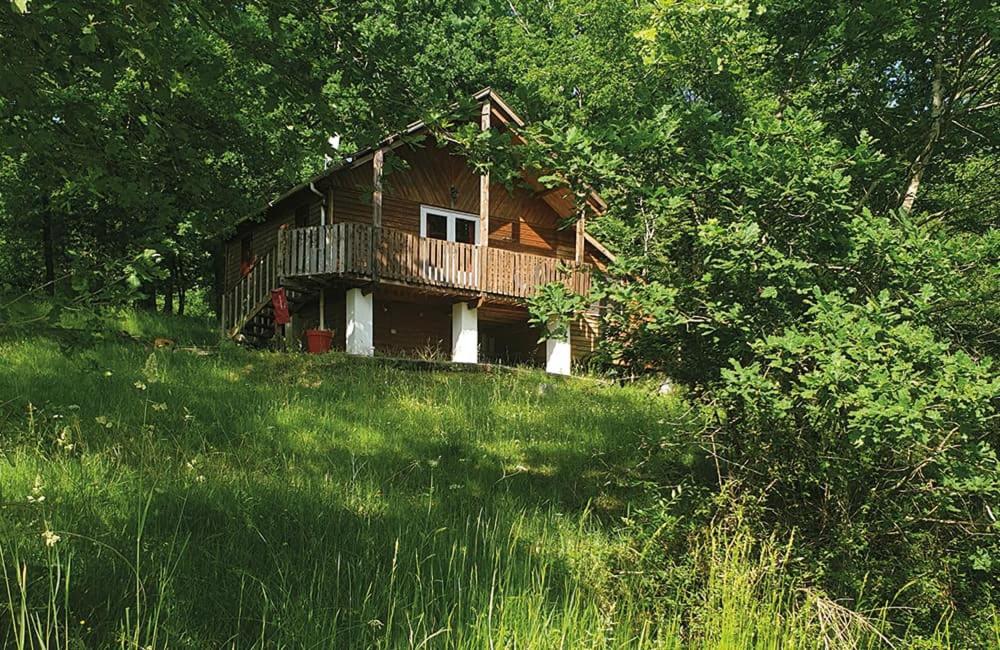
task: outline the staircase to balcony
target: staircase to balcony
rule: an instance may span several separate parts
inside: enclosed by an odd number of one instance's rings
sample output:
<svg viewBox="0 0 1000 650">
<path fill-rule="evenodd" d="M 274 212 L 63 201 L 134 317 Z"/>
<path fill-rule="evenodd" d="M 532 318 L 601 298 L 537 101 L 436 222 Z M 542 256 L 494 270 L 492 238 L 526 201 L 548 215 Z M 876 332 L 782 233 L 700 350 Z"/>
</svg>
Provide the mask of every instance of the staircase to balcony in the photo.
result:
<svg viewBox="0 0 1000 650">
<path fill-rule="evenodd" d="M 520 302 L 531 296 L 539 285 L 559 281 L 572 291 L 585 295 L 590 292 L 591 276 L 589 265 L 493 247 L 485 247 L 420 237 L 411 233 L 357 223 L 339 223 L 330 225 L 279 230 L 277 245 L 259 257 L 252 269 L 222 297 L 222 327 L 225 335 L 254 346 L 267 346 L 275 332 L 270 290 L 285 287 L 291 313 L 313 298 L 321 287 L 335 277 L 349 282 L 394 284 L 443 291 L 466 299 L 480 296 L 497 300 Z"/>
</svg>

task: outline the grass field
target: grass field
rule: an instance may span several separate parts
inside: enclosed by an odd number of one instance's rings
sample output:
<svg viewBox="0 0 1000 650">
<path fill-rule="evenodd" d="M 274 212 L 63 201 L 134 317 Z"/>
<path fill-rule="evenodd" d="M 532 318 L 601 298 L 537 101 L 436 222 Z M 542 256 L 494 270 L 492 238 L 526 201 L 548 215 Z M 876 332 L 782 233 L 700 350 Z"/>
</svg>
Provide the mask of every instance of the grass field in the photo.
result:
<svg viewBox="0 0 1000 650">
<path fill-rule="evenodd" d="M 684 404 L 643 387 L 623 388 L 588 379 L 556 379 L 527 369 L 466 372 L 405 370 L 381 361 L 257 353 L 217 344 L 213 329 L 188 321 L 162 321 L 132 314 L 122 322 L 136 340 L 114 334 L 8 335 L 0 344 L 0 646 L 17 648 L 408 647 L 493 648 L 749 648 L 820 647 L 820 611 L 779 582 L 780 549 L 762 549 L 743 538 L 706 537 L 705 588 L 692 611 L 665 611 L 628 588 L 628 569 L 636 545 L 619 524 L 640 499 L 638 469 L 649 446 L 672 446 L 670 465 L 641 469 L 662 476 L 701 471 L 683 436 Z M 159 334 L 177 338 L 177 346 L 154 350 L 148 342 Z"/>
</svg>

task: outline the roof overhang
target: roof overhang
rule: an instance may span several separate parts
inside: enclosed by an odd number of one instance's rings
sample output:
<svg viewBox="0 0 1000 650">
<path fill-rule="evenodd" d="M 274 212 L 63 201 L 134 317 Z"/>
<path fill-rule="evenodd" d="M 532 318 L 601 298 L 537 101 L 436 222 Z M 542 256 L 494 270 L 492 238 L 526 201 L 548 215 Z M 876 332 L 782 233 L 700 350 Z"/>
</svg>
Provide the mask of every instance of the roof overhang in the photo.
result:
<svg viewBox="0 0 1000 650">
<path fill-rule="evenodd" d="M 365 164 L 372 160 L 377 149 L 392 150 L 407 142 L 407 138 L 428 129 L 429 125 L 423 119 L 411 123 L 402 130 L 387 137 L 370 147 L 358 151 L 347 157 L 340 163 L 329 168 L 278 196 L 237 222 L 242 223 L 276 205 L 288 198 L 322 181 L 341 170 L 355 168 Z M 507 126 L 524 127 L 527 123 L 491 87 L 487 87 L 472 95 L 478 106 L 489 100 L 491 108 L 491 117 L 496 117 Z M 529 176 L 525 175 L 524 180 L 533 186 L 550 207 L 564 218 L 572 216 L 572 209 L 567 210 L 566 192 L 560 193 L 561 188 L 544 188 Z M 594 213 L 599 215 L 604 213 L 608 207 L 603 198 L 592 188 L 588 188 L 587 204 Z M 589 233 L 585 233 L 586 241 L 610 261 L 614 262 L 616 258 L 608 249 Z"/>
</svg>

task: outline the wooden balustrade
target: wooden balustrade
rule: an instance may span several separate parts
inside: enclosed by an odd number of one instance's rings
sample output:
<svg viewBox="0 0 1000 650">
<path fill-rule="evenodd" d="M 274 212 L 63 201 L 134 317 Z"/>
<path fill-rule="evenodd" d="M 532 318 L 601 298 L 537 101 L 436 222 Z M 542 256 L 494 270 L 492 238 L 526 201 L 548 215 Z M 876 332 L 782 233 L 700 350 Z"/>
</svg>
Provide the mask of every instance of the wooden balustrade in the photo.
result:
<svg viewBox="0 0 1000 650">
<path fill-rule="evenodd" d="M 484 290 L 489 293 L 518 297 L 530 297 L 539 285 L 555 282 L 562 282 L 569 289 L 582 294 L 588 293 L 590 289 L 590 273 L 588 267 L 557 259 L 491 247 L 486 249 L 487 254 L 485 286 Z"/>
<path fill-rule="evenodd" d="M 425 238 L 398 230 L 383 229 L 378 248 L 378 261 L 379 277 L 403 282 L 477 291 L 480 286 L 480 249 L 472 245 Z"/>
<path fill-rule="evenodd" d="M 349 223 L 339 223 L 331 225 L 279 230 L 278 247 L 283 277 L 334 275 L 370 275 L 373 268 L 373 249 L 374 227 L 365 224 Z"/>
<path fill-rule="evenodd" d="M 530 297 L 539 285 L 560 281 L 571 290 L 586 295 L 590 290 L 591 278 L 589 265 L 493 247 L 484 247 L 420 237 L 408 232 L 356 223 L 337 224 L 280 230 L 276 247 L 261 256 L 250 272 L 223 296 L 222 313 L 223 330 L 231 334 L 237 331 L 270 300 L 270 291 L 280 285 L 282 278 L 345 276 L 372 280 L 383 279 L 408 284 L 424 285 L 517 298 Z"/>
<path fill-rule="evenodd" d="M 483 247 L 422 237 L 403 231 L 356 223 L 340 223 L 331 225 L 280 230 L 278 243 L 280 274 L 284 277 L 343 275 L 393 280 L 405 283 L 483 292 L 510 297 L 529 297 L 538 285 L 561 281 L 571 290 L 584 294 L 590 291 L 590 266 L 542 256 L 492 247 Z"/>
</svg>

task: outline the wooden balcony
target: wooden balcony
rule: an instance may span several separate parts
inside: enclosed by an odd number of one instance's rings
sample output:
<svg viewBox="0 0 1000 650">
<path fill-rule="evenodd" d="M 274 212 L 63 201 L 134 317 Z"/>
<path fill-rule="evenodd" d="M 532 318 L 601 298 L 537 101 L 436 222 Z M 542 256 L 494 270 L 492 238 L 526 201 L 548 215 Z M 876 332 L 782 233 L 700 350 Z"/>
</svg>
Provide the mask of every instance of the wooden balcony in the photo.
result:
<svg viewBox="0 0 1000 650">
<path fill-rule="evenodd" d="M 484 296 L 515 302 L 531 296 L 540 285 L 559 281 L 571 290 L 586 295 L 591 289 L 590 266 L 532 254 L 419 237 L 407 232 L 355 223 L 339 223 L 331 225 L 279 230 L 277 246 L 259 256 L 250 271 L 222 296 L 222 330 L 231 337 L 251 326 L 271 307 L 271 289 L 284 286 L 295 296 L 306 296 L 311 290 L 333 278 L 358 283 L 380 282 L 425 288 L 466 298 Z"/>
<path fill-rule="evenodd" d="M 531 296 L 539 285 L 554 282 L 561 282 L 574 292 L 585 294 L 591 290 L 590 266 L 532 254 L 426 238 L 402 231 L 355 223 L 339 223 L 331 225 L 280 230 L 277 251 L 277 275 L 293 284 L 296 279 L 336 277 L 428 287 L 464 294 L 486 294 L 494 297 L 520 299 Z"/>
</svg>

